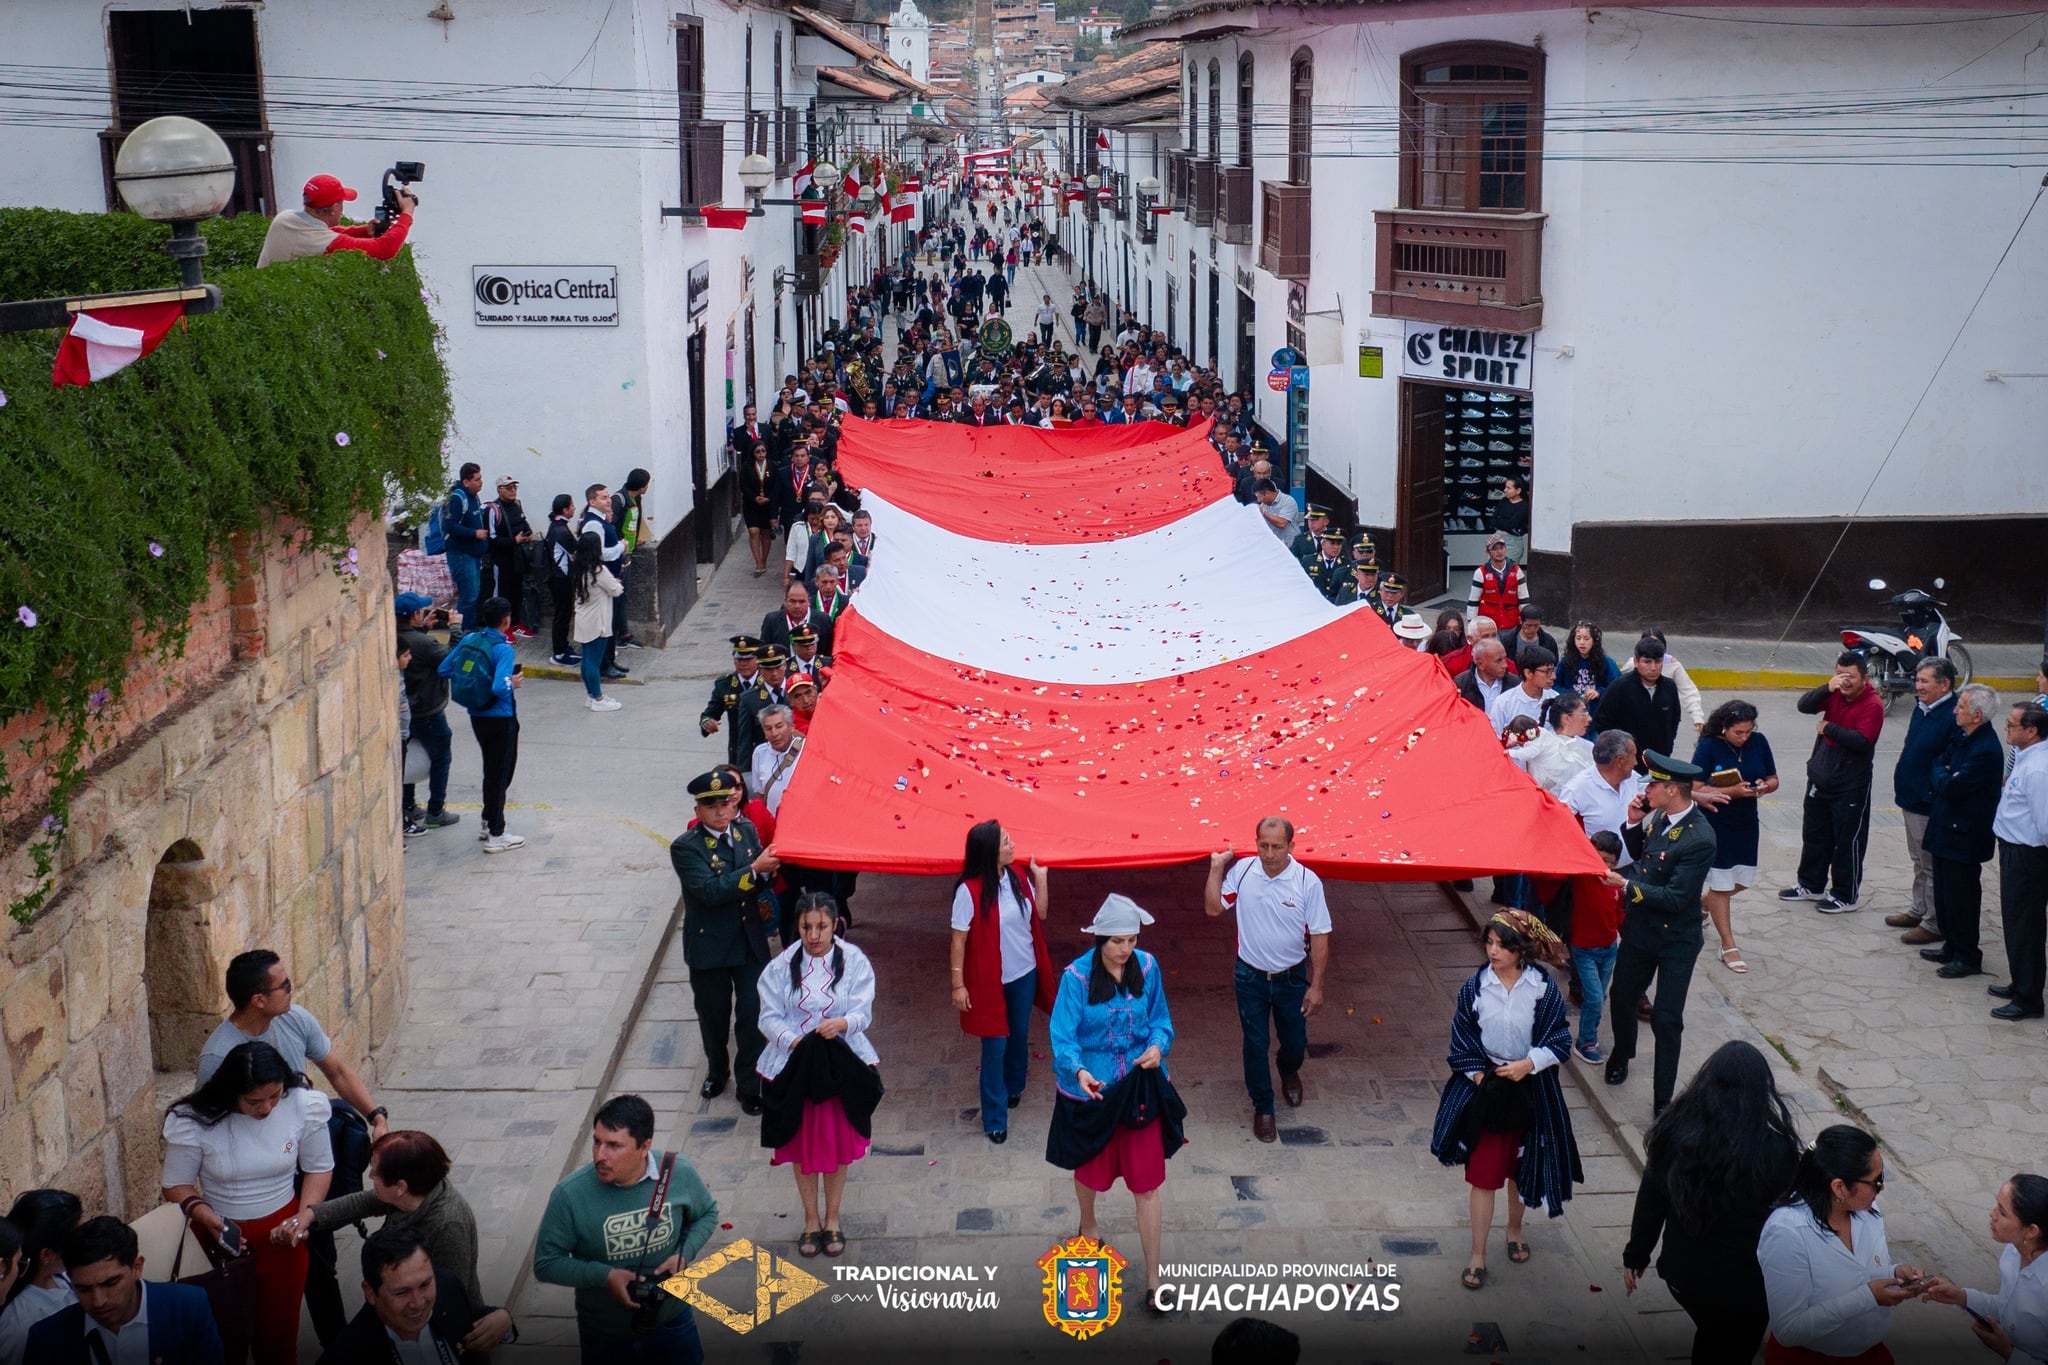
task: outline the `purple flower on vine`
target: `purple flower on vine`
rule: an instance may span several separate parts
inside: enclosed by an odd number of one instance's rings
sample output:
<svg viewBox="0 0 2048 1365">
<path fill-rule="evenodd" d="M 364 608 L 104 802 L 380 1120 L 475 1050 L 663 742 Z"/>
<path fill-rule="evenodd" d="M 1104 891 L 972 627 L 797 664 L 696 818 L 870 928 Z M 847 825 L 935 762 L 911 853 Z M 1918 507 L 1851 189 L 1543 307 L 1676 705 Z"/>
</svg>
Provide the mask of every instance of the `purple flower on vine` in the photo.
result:
<svg viewBox="0 0 2048 1365">
<path fill-rule="evenodd" d="M 65 826 L 63 821 L 54 814 L 48 814 L 43 817 L 40 826 L 42 832 L 47 835 L 54 835 L 62 832 Z"/>
<path fill-rule="evenodd" d="M 16 615 L 21 625 L 27 628 L 35 628 L 38 623 L 38 616 L 32 608 L 25 604 L 18 607 Z"/>
<path fill-rule="evenodd" d="M 161 558 L 166 553 L 164 548 L 159 542 L 151 541 L 148 546 L 148 551 L 153 558 Z"/>
<path fill-rule="evenodd" d="M 6 392 L 0 389 L 0 407 L 6 407 L 8 400 Z"/>
<path fill-rule="evenodd" d="M 376 353 L 377 357 L 380 361 L 387 359 L 386 353 L 379 348 Z"/>
<path fill-rule="evenodd" d="M 96 716 L 105 706 L 109 698 L 109 694 L 106 688 L 98 688 L 89 693 L 88 704 L 89 713 Z"/>
<path fill-rule="evenodd" d="M 348 432 L 337 432 L 334 437 L 335 444 L 340 447 L 347 447 L 352 442 Z"/>
<path fill-rule="evenodd" d="M 345 558 L 350 565 L 356 565 L 359 561 L 359 549 L 352 547 L 347 550 Z"/>
<path fill-rule="evenodd" d="M 428 304 L 432 304 L 434 300 L 432 293 L 426 288 L 420 289 L 420 296 L 423 302 Z"/>
</svg>

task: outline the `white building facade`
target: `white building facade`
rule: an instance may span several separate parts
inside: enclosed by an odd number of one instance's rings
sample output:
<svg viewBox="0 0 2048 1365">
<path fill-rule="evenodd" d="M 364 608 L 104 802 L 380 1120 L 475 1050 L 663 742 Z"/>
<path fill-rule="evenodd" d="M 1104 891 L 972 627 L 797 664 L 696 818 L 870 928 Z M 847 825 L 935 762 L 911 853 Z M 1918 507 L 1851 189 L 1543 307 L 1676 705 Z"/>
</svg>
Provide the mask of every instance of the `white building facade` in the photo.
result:
<svg viewBox="0 0 2048 1365">
<path fill-rule="evenodd" d="M 238 207 L 267 214 L 297 206 L 299 188 L 313 173 L 333 173 L 362 192 L 352 216 L 368 218 L 383 168 L 402 158 L 427 165 L 409 245 L 445 334 L 456 421 L 449 460 L 518 478 L 529 517 L 544 518 L 552 494 L 619 482 L 636 466 L 652 473 L 648 516 L 663 542 L 658 634 L 673 626 L 694 594 L 694 565 L 723 553 L 733 525 L 727 434 L 745 402 L 772 394 L 845 307 L 849 271 L 865 284 L 881 243 L 843 251 L 835 268 L 820 270 L 820 230 L 801 227 L 794 207 L 770 206 L 739 230 L 708 228 L 700 207 L 744 204 L 737 163 L 752 148 L 775 166 L 768 197 L 792 198 L 790 175 L 810 158 L 896 152 L 904 122 L 866 113 L 866 105 L 907 106 L 906 90 L 822 32 L 831 21 L 792 5 L 580 0 L 525 7 L 488 0 L 435 11 L 410 3 L 149 6 L 120 0 L 106 8 L 0 0 L 12 57 L 61 72 L 71 99 L 7 103 L 12 112 L 69 111 L 10 129 L 0 201 L 90 212 L 110 207 L 107 167 L 121 135 L 151 114 L 181 111 L 205 118 L 227 137 L 241 167 Z M 613 296 L 578 325 L 547 325 L 496 304 L 502 281 L 574 281 Z M 147 96 L 154 72 L 192 70 L 196 43 L 211 66 L 235 68 L 184 109 Z M 864 73 L 886 101 L 829 85 L 820 111 L 820 70 Z M 105 112 L 77 115 L 80 90 L 105 99 Z"/>
<path fill-rule="evenodd" d="M 1783 616 L 1817 583 L 1802 624 L 1823 635 L 1837 611 L 1869 612 L 1868 577 L 1919 583 L 1941 573 L 1976 634 L 2034 639 L 2042 622 L 2041 549 L 2048 526 L 2048 310 L 2048 208 L 2016 236 L 2048 163 L 2048 60 L 2015 34 L 2034 17 L 2011 10 L 1546 8 L 1423 3 L 1294 8 L 1200 0 L 1126 31 L 1179 51 L 1183 105 L 1161 191 L 1174 205 L 1128 289 L 1117 259 L 1097 260 L 1097 278 L 1234 387 L 1253 388 L 1264 428 L 1285 440 L 1287 395 L 1266 386 L 1274 352 L 1293 346 L 1310 364 L 1307 468 L 1311 493 L 1336 499 L 1425 597 L 1470 577 L 1504 477 L 1525 474 L 1534 494 L 1530 576 L 1549 613 L 1692 630 Z M 1105 158 L 1134 178 L 1155 162 L 1140 140 L 1115 137 Z"/>
</svg>

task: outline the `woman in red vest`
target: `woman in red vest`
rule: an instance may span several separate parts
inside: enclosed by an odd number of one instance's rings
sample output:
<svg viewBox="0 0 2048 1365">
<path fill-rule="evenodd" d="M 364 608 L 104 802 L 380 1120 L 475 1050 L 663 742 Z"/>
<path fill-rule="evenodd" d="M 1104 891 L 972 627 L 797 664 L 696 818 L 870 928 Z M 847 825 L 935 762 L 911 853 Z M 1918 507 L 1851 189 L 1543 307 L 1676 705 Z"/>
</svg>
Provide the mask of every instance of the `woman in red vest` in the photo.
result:
<svg viewBox="0 0 2048 1365">
<path fill-rule="evenodd" d="M 1042 926 L 1048 911 L 1047 872 L 1032 859 L 1029 886 L 1013 866 L 1014 845 L 996 820 L 973 825 L 966 837 L 963 871 L 956 884 L 952 907 L 951 966 L 952 999 L 965 1032 L 982 1040 L 979 1072 L 982 1127 L 992 1143 L 1006 1142 L 1009 1110 L 1020 1103 L 1028 1080 L 1030 1018 L 1033 1005 L 1050 1014 L 1057 990 Z"/>
</svg>

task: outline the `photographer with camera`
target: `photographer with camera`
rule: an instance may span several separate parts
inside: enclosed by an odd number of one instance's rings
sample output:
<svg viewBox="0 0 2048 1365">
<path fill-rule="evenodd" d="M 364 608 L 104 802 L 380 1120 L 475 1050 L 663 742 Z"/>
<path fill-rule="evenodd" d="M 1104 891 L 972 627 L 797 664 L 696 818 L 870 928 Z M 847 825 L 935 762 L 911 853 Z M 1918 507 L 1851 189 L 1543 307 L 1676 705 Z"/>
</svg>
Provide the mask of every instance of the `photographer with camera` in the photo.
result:
<svg viewBox="0 0 2048 1365">
<path fill-rule="evenodd" d="M 258 268 L 278 262 L 345 251 L 361 252 L 381 261 L 393 258 L 404 244 L 419 200 L 405 185 L 424 177 L 421 163 L 401 163 L 385 173 L 383 198 L 373 223 L 342 225 L 342 204 L 358 199 L 358 192 L 327 173 L 315 175 L 304 184 L 302 209 L 282 212 L 273 219 L 259 257 Z M 393 179 L 406 183 L 394 186 Z"/>
<path fill-rule="evenodd" d="M 536 1241 L 534 1272 L 537 1280 L 573 1287 L 583 1365 L 643 1362 L 647 1365 L 699 1365 L 704 1356 L 691 1307 L 659 1287 L 699 1252 L 717 1226 L 718 1207 L 692 1166 L 676 1153 L 653 1151 L 654 1114 L 647 1102 L 636 1094 L 610 1098 L 594 1115 L 591 1164 L 572 1173 L 553 1190 Z"/>
</svg>

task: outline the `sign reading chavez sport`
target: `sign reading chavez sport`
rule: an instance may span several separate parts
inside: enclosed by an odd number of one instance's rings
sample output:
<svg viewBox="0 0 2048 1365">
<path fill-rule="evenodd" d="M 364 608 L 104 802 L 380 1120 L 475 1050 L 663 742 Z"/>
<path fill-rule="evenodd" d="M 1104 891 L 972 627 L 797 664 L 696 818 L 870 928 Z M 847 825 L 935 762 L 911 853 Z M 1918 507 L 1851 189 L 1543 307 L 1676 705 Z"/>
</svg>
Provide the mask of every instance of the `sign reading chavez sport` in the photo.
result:
<svg viewBox="0 0 2048 1365">
<path fill-rule="evenodd" d="M 618 326 L 619 300 L 616 266 L 477 266 L 472 267 L 472 296 L 477 326 Z"/>
</svg>

